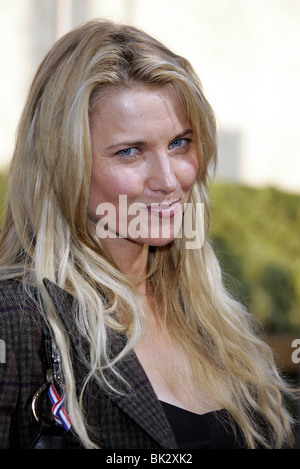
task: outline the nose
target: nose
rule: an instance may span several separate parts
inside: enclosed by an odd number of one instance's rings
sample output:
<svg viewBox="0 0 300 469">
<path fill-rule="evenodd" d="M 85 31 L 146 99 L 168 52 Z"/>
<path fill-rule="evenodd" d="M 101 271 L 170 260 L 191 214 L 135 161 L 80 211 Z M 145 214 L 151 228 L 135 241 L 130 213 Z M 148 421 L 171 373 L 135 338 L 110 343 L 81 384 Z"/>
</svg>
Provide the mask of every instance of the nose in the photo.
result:
<svg viewBox="0 0 300 469">
<path fill-rule="evenodd" d="M 175 170 L 175 161 L 167 154 L 158 153 L 153 155 L 149 162 L 149 171 L 148 182 L 149 188 L 153 191 L 158 192 L 171 193 L 176 189 L 177 185 L 177 178 Z"/>
</svg>

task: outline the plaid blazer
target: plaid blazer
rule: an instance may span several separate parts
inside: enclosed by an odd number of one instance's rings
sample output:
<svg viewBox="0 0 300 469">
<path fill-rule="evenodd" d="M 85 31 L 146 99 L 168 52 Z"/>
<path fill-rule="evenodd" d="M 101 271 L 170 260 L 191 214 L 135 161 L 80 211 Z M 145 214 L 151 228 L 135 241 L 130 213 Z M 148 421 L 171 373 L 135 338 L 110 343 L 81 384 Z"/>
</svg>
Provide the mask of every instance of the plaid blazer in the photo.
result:
<svg viewBox="0 0 300 469">
<path fill-rule="evenodd" d="M 46 380 L 46 371 L 47 367 L 44 336 L 40 314 L 35 303 L 24 291 L 21 282 L 9 280 L 0 282 L 0 339 L 5 348 L 0 365 L 0 448 L 29 448 L 40 427 L 33 415 L 31 404 L 34 393 Z M 126 395 L 112 393 L 101 387 L 94 381 L 90 382 L 85 398 L 84 406 L 86 411 L 91 439 L 104 449 L 158 449 L 163 448 L 176 449 L 176 441 L 161 405 L 134 351 L 119 363 L 118 368 L 123 377 L 131 385 L 131 389 L 124 388 Z M 80 341 L 72 320 L 74 311 L 77 307 L 77 300 L 53 283 L 45 279 L 44 283 L 69 336 L 77 388 L 82 387 L 83 373 L 78 360 L 78 348 Z M 126 338 L 121 334 L 110 332 L 110 351 L 114 356 L 123 349 Z M 70 431 L 68 432 L 69 447 L 81 447 Z M 107 379 L 115 380 L 108 370 Z M 125 386 L 120 383 L 119 389 Z"/>
</svg>

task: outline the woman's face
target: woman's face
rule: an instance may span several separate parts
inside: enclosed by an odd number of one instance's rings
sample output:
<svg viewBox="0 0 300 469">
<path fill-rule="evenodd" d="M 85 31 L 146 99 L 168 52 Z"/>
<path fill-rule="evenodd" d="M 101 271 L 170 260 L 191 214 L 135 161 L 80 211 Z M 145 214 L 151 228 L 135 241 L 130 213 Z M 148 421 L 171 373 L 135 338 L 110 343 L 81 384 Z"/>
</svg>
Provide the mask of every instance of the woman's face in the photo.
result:
<svg viewBox="0 0 300 469">
<path fill-rule="evenodd" d="M 89 207 L 89 212 L 97 224 L 97 233 L 101 238 L 118 236 L 120 238 L 156 246 L 166 244 L 174 239 L 181 225 L 181 217 L 184 205 L 189 199 L 190 193 L 198 171 L 198 159 L 192 129 L 177 93 L 172 85 L 162 87 L 152 87 L 136 86 L 128 89 L 108 92 L 97 98 L 95 109 L 91 123 L 91 142 L 93 155 Z"/>
</svg>

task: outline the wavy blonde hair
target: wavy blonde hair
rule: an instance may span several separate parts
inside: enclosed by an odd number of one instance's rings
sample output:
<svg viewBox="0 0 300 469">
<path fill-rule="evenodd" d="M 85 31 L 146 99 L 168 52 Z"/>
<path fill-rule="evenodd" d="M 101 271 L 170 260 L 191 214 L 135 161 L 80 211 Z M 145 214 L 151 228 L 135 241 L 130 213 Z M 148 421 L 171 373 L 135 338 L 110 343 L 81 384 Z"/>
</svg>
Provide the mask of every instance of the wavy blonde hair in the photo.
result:
<svg viewBox="0 0 300 469">
<path fill-rule="evenodd" d="M 136 85 L 153 86 L 173 85 L 181 99 L 194 133 L 198 150 L 200 171 L 191 195 L 194 206 L 199 202 L 205 203 L 206 236 L 202 248 L 186 250 L 184 236 L 163 247 L 150 250 L 148 280 L 162 306 L 162 322 L 168 325 L 174 337 L 183 342 L 197 368 L 199 381 L 221 406 L 227 409 L 240 426 L 250 449 L 260 446 L 274 449 L 291 440 L 291 419 L 282 402 L 282 395 L 289 391 L 276 370 L 270 350 L 254 331 L 252 316 L 224 289 L 220 268 L 208 238 L 209 210 L 207 191 L 209 168 L 216 164 L 216 126 L 213 112 L 203 93 L 199 80 L 188 61 L 172 52 L 140 30 L 106 21 L 92 21 L 78 27 L 59 40 L 47 54 L 37 71 L 20 121 L 10 174 L 5 222 L 1 233 L 0 260 L 2 278 L 16 278 L 38 289 L 43 307 L 41 311 L 50 327 L 62 357 L 63 374 L 68 393 L 68 409 L 75 433 L 86 448 L 96 447 L 90 438 L 82 404 L 83 393 L 77 398 L 68 341 L 43 284 L 46 277 L 73 295 L 78 301 L 78 310 L 74 322 L 90 346 L 89 371 L 86 382 L 92 377 L 108 386 L 103 371 L 107 367 L 114 369 L 115 362 L 111 362 L 107 350 L 106 326 L 127 333 L 130 338 L 118 361 L 133 347 L 143 328 L 143 317 L 134 286 L 117 268 L 97 237 L 94 225 L 88 213 L 88 204 L 92 157 L 90 133 L 90 122 L 96 100 L 103 90 L 124 88 Z M 269 430 L 264 434 L 254 418 L 259 413 Z M 116 322 L 113 312 L 123 319 Z"/>
</svg>

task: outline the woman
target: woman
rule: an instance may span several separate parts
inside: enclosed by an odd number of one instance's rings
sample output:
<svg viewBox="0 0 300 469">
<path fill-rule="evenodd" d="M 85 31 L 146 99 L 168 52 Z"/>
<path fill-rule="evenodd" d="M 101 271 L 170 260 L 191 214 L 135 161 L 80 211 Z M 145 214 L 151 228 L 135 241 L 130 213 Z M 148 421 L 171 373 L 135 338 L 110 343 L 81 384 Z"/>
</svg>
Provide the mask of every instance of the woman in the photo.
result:
<svg viewBox="0 0 300 469">
<path fill-rule="evenodd" d="M 1 234 L 1 338 L 5 340 L 7 361 L 1 372 L 1 447 L 30 447 L 38 427 L 30 408 L 35 391 L 44 383 L 47 366 L 44 345 L 49 332 L 60 359 L 59 371 L 65 391 L 64 414 L 71 428 L 68 433 L 69 447 L 78 445 L 85 448 L 227 448 L 249 447 L 281 448 L 291 443 L 291 419 L 282 402 L 282 395 L 290 391 L 277 373 L 269 348 L 256 336 L 250 315 L 223 288 L 220 269 L 206 234 L 209 223 L 207 193 L 208 171 L 216 162 L 216 140 L 214 116 L 190 64 L 141 31 L 109 22 L 94 21 L 79 27 L 60 39 L 46 56 L 36 73 L 20 123 L 10 174 L 5 222 Z M 191 226 L 201 219 L 201 202 L 204 206 L 205 235 L 203 240 L 188 248 Z M 47 395 L 42 387 L 34 399 L 34 412 L 39 415 L 40 400 L 46 403 Z"/>
</svg>

